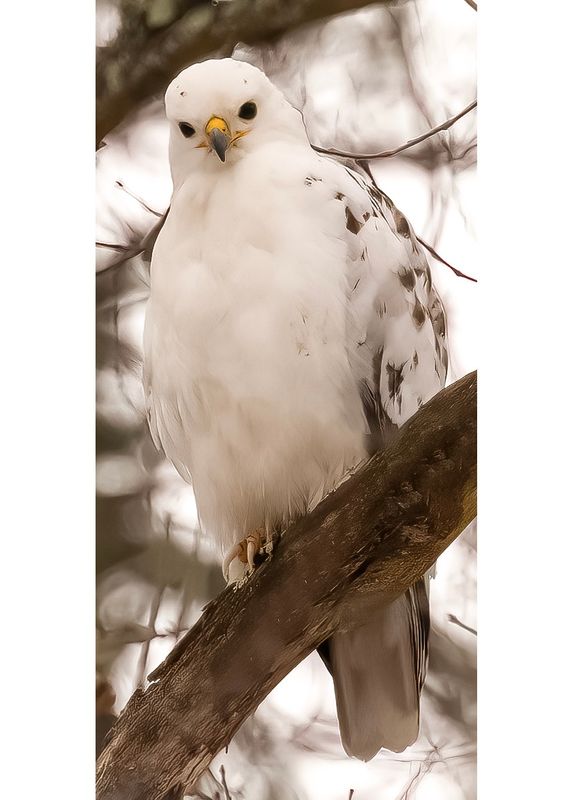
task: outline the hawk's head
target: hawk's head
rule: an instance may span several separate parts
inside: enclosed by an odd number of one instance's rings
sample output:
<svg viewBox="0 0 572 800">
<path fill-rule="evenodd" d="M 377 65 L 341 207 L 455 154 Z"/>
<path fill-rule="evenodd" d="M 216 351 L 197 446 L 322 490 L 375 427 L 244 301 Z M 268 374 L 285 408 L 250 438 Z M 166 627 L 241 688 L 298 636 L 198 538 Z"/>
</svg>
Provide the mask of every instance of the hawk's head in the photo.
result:
<svg viewBox="0 0 572 800">
<path fill-rule="evenodd" d="M 170 153 L 172 169 L 185 174 L 198 169 L 219 169 L 236 162 L 243 155 L 265 144 L 286 137 L 306 137 L 300 113 L 290 105 L 279 91 L 258 68 L 246 63 L 229 59 L 203 61 L 184 70 L 168 86 L 165 99 L 166 113 L 171 125 Z"/>
</svg>

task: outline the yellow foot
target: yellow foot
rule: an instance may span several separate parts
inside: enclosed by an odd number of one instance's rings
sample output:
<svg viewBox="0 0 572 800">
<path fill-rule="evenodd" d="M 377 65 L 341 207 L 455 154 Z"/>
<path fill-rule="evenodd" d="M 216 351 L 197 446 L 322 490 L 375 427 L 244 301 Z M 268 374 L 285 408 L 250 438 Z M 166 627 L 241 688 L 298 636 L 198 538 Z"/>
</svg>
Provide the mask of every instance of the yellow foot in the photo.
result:
<svg viewBox="0 0 572 800">
<path fill-rule="evenodd" d="M 227 583 L 229 579 L 229 569 L 233 560 L 237 558 L 245 565 L 247 565 L 247 572 L 252 572 L 254 569 L 254 559 L 257 552 L 261 549 L 263 541 L 266 540 L 265 532 L 259 529 L 250 534 L 244 539 L 234 546 L 225 554 L 222 567 L 223 575 Z"/>
</svg>

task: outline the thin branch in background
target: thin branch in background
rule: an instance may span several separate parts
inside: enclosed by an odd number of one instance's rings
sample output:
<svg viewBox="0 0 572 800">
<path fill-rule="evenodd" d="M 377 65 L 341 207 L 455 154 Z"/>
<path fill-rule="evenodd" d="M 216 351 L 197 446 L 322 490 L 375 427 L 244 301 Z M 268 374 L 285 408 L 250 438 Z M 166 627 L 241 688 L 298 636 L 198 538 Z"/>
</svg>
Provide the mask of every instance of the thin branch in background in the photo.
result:
<svg viewBox="0 0 572 800">
<path fill-rule="evenodd" d="M 199 788 L 199 785 L 189 786 L 185 791 L 184 798 L 188 797 L 189 794 L 198 800 L 227 800 L 228 797 L 232 800 L 225 782 L 224 784 L 219 781 L 214 774 L 210 766 L 205 772 L 203 777 L 208 777 L 208 794 L 202 790 L 206 787 Z M 224 798 L 221 791 L 225 793 Z M 224 766 L 222 768 L 223 773 L 224 775 Z"/>
<path fill-rule="evenodd" d="M 108 272 L 112 269 L 121 265 L 132 258 L 142 253 L 151 252 L 155 241 L 167 215 L 168 208 L 165 213 L 159 216 L 158 220 L 154 222 L 144 235 L 137 236 L 134 231 L 130 229 L 133 233 L 132 241 L 128 244 L 114 244 L 97 241 L 96 246 L 113 250 L 120 254 L 120 256 L 104 267 L 98 270 L 97 274 L 101 275 Z"/>
<path fill-rule="evenodd" d="M 146 683 L 147 667 L 149 656 L 150 644 L 153 639 L 157 638 L 156 625 L 158 614 L 166 586 L 158 589 L 153 599 L 150 609 L 148 626 L 153 632 L 153 636 L 142 643 L 139 655 L 135 684 L 136 688 L 144 688 Z"/>
<path fill-rule="evenodd" d="M 394 149 L 371 154 L 360 154 L 328 148 L 324 148 L 316 145 L 311 145 L 315 151 L 326 155 L 332 155 L 337 157 L 350 158 L 356 160 L 372 160 L 380 158 L 385 158 L 394 156 L 416 145 L 438 133 L 447 130 L 461 118 L 477 107 L 477 100 L 475 100 L 464 109 L 456 115 L 421 135 Z"/>
<path fill-rule="evenodd" d="M 111 300 L 108 298 L 97 306 L 98 310 L 102 312 L 115 310 L 117 312 L 130 308 L 140 303 L 145 302 L 148 298 L 148 292 L 146 291 L 138 294 L 136 292 L 125 299 L 121 299 L 116 302 Z"/>
<path fill-rule="evenodd" d="M 448 619 L 451 623 L 455 624 L 476 636 L 477 636 L 477 630 L 467 625 L 460 620 L 453 614 L 448 614 Z"/>
<path fill-rule="evenodd" d="M 225 770 L 222 764 L 220 768 L 221 781 L 225 794 L 225 800 L 232 800 L 226 781 Z"/>
<path fill-rule="evenodd" d="M 476 11 L 478 10 L 476 2 L 473 1 L 475 0 L 465 0 L 466 3 L 472 8 Z"/>
<path fill-rule="evenodd" d="M 456 276 L 464 278 L 473 282 L 477 283 L 477 279 L 464 273 L 456 268 L 440 256 L 437 252 L 431 245 L 424 241 L 421 237 L 417 236 L 418 242 L 424 246 L 432 256 L 453 271 Z"/>
<path fill-rule="evenodd" d="M 414 67 L 410 49 L 405 42 L 406 31 L 403 24 L 404 14 L 408 14 L 404 7 L 394 12 L 388 7 L 387 14 L 393 23 L 395 31 L 395 39 L 400 51 L 400 55 L 406 71 L 408 87 L 415 104 L 423 116 L 428 127 L 432 128 L 434 124 L 428 109 L 425 96 L 426 92 L 423 87 L 419 88 L 419 76 L 414 74 Z M 422 27 L 419 21 L 419 33 L 422 38 Z M 414 6 L 418 13 L 417 5 L 415 2 Z"/>
<path fill-rule="evenodd" d="M 196 800 L 213 800 L 213 798 L 208 796 L 201 791 L 195 788 L 193 791 L 194 792 L 193 797 L 198 799 Z"/>
<path fill-rule="evenodd" d="M 431 187 L 430 213 L 428 222 L 426 228 L 431 224 L 434 229 L 431 238 L 431 244 L 436 249 L 439 244 L 444 227 L 449 208 L 451 190 L 454 183 L 454 176 L 451 170 L 447 170 L 450 181 L 450 186 L 449 191 L 445 191 L 443 187 L 443 177 L 440 171 L 432 170 L 430 179 Z"/>
<path fill-rule="evenodd" d="M 420 781 L 423 766 L 424 765 L 420 764 L 417 772 L 411 779 L 406 787 L 404 793 L 397 800 L 409 800 L 410 796 L 410 792 L 417 786 Z"/>
<path fill-rule="evenodd" d="M 117 253 L 117 257 L 115 257 L 105 266 L 98 269 L 96 274 L 99 276 L 108 273 L 112 270 L 124 264 L 132 258 L 138 255 L 144 250 L 144 246 L 143 242 L 145 237 L 131 244 L 118 244 L 96 241 L 96 247 L 113 251 Z"/>
<path fill-rule="evenodd" d="M 435 249 L 420 237 L 416 235 L 417 241 L 428 250 L 431 254 L 435 258 L 453 271 L 457 277 L 461 277 L 471 281 L 477 283 L 477 279 L 464 273 L 456 268 L 440 256 Z M 372 171 L 367 162 L 361 164 L 375 187 L 379 189 L 379 188 Z"/>
<path fill-rule="evenodd" d="M 163 218 L 164 212 L 159 212 L 152 208 L 141 198 L 126 188 L 124 184 L 120 181 L 116 179 L 115 185 L 135 200 L 148 212 L 154 215 L 159 218 Z"/>
<path fill-rule="evenodd" d="M 119 252 L 129 252 L 130 248 L 126 245 L 97 241 L 96 242 L 96 247 L 104 248 L 113 250 Z"/>
<path fill-rule="evenodd" d="M 352 799 L 354 795 L 354 790 L 352 787 L 349 791 L 349 793 L 348 800 L 352 800 Z"/>
<path fill-rule="evenodd" d="M 465 211 L 457 182 L 454 179 L 451 184 L 451 190 L 458 212 L 462 219 L 465 227 L 465 230 L 469 232 L 474 236 L 474 231 L 471 223 Z"/>
</svg>

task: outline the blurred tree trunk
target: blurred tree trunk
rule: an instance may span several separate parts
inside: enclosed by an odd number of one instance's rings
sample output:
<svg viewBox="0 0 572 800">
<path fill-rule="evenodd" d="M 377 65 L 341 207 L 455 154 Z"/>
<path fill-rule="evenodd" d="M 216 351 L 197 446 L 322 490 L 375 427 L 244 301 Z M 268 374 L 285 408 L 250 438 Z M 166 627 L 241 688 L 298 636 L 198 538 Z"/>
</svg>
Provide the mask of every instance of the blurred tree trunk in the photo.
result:
<svg viewBox="0 0 572 800">
<path fill-rule="evenodd" d="M 301 25 L 323 18 L 371 5 L 372 0 L 250 0 L 123 0 L 121 21 L 116 38 L 109 45 L 99 48 L 96 71 L 96 138 L 97 144 L 141 102 L 165 90 L 170 81 L 180 70 L 210 54 L 229 56 L 238 42 L 250 44 L 271 40 Z M 388 5 L 392 0 L 380 0 Z"/>
<path fill-rule="evenodd" d="M 134 694 L 112 730 L 111 739 L 98 759 L 97 800 L 161 800 L 180 797 L 184 789 L 195 782 L 244 721 L 285 675 L 334 632 L 352 599 L 372 590 L 381 601 L 389 603 L 420 578 L 476 515 L 476 373 L 471 373 L 433 398 L 399 432 L 387 449 L 377 454 L 310 513 L 291 526 L 280 541 L 275 556 L 264 563 L 241 589 L 229 587 L 208 605 L 199 621 L 177 645 L 161 666 L 150 675 L 151 685 Z"/>
</svg>

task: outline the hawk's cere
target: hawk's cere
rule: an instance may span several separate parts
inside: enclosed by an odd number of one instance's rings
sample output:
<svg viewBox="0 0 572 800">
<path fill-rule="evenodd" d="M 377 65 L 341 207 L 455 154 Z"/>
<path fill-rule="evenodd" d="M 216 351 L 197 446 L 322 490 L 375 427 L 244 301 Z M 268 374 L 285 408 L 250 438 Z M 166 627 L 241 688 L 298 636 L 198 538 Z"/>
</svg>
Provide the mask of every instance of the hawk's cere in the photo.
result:
<svg viewBox="0 0 572 800">
<path fill-rule="evenodd" d="M 311 509 L 357 464 L 444 385 L 447 367 L 445 317 L 426 259 L 407 220 L 360 169 L 317 154 L 310 146 L 301 116 L 258 68 L 226 58 L 204 62 L 184 70 L 167 89 L 166 110 L 170 123 L 170 160 L 174 187 L 171 206 L 153 253 L 145 336 L 145 377 L 151 432 L 183 477 L 193 484 L 201 527 L 227 551 L 226 566 L 236 556 L 250 562 L 262 539 Z M 419 695 L 425 677 L 429 613 L 426 581 L 421 581 L 388 607 L 355 605 L 355 619 L 320 648 L 334 679 L 342 740 L 347 753 L 369 760 L 382 746 L 399 752 L 418 737 Z"/>
</svg>

